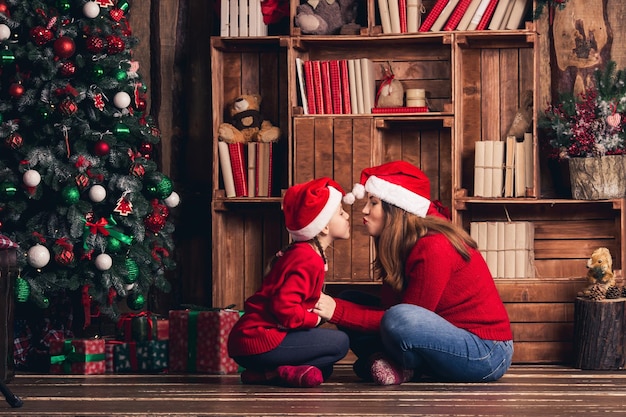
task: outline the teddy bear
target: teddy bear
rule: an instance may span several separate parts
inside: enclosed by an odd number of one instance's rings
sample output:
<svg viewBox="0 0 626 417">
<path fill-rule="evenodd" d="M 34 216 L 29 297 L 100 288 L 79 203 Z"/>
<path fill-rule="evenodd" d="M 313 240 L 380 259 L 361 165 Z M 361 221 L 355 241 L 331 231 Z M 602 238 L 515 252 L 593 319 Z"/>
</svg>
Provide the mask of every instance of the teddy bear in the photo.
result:
<svg viewBox="0 0 626 417">
<path fill-rule="evenodd" d="M 612 257 L 609 250 L 604 247 L 600 247 L 595 250 L 587 261 L 586 266 L 588 270 L 586 275 L 589 285 L 578 296 L 589 296 L 593 287 L 597 285 L 605 292 L 610 287 L 615 285 L 615 280 L 612 268 Z"/>
<path fill-rule="evenodd" d="M 357 15 L 357 0 L 309 0 L 299 5 L 296 10 L 295 26 L 300 28 L 302 34 L 315 35 L 353 34 L 358 34 L 361 26 L 355 23 Z"/>
<path fill-rule="evenodd" d="M 231 121 L 222 123 L 218 129 L 218 139 L 227 143 L 270 142 L 277 141 L 281 135 L 281 130 L 263 117 L 260 111 L 260 106 L 262 99 L 260 95 L 256 94 L 246 94 L 238 97 L 229 105 L 228 109 Z"/>
</svg>

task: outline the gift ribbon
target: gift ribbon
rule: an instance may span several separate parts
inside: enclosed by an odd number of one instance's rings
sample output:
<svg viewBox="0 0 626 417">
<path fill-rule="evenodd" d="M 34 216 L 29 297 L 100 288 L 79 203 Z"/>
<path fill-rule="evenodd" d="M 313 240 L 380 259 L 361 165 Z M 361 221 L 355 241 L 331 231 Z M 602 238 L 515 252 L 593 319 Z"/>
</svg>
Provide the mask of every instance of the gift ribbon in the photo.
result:
<svg viewBox="0 0 626 417">
<path fill-rule="evenodd" d="M 50 358 L 50 365 L 63 365 L 63 369 L 65 373 L 71 373 L 71 365 L 74 363 L 81 363 L 105 361 L 105 353 L 91 354 L 77 353 L 71 339 L 65 339 L 63 345 L 62 354 L 58 355 L 52 355 Z"/>
</svg>

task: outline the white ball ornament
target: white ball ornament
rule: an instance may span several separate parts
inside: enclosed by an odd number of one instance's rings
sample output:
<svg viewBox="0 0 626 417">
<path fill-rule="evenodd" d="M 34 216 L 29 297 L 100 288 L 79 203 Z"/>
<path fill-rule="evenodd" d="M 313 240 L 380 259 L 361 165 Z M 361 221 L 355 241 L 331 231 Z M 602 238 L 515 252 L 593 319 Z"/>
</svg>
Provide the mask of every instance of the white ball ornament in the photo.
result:
<svg viewBox="0 0 626 417">
<path fill-rule="evenodd" d="M 100 7 L 97 2 L 93 1 L 89 1 L 84 4 L 83 9 L 83 14 L 88 18 L 94 18 L 98 16 L 100 12 Z"/>
<path fill-rule="evenodd" d="M 4 41 L 10 38 L 11 34 L 11 30 L 10 29 L 6 24 L 0 24 L 0 41 Z"/>
<path fill-rule="evenodd" d="M 42 268 L 48 264 L 50 260 L 50 253 L 48 249 L 44 246 L 40 244 L 36 244 L 29 249 L 27 254 L 28 258 L 28 262 L 32 267 L 37 268 Z"/>
<path fill-rule="evenodd" d="M 27 170 L 23 175 L 23 180 L 24 184 L 28 187 L 35 187 L 40 184 L 41 180 L 41 175 L 37 172 L 39 171 L 34 170 L 30 169 L 32 170 Z"/>
<path fill-rule="evenodd" d="M 103 201 L 106 197 L 106 190 L 103 186 L 99 185 L 95 185 L 90 188 L 89 193 L 89 197 L 93 202 L 98 203 Z"/>
<path fill-rule="evenodd" d="M 113 102 L 116 107 L 120 109 L 124 109 L 128 107 L 131 103 L 131 98 L 129 94 L 125 92 L 117 92 L 113 98 Z"/>
<path fill-rule="evenodd" d="M 124 289 L 129 292 L 133 289 L 135 288 L 135 283 L 129 283 L 131 284 L 126 284 L 124 285 Z"/>
<path fill-rule="evenodd" d="M 105 271 L 110 269 L 112 265 L 112 258 L 107 254 L 101 254 L 96 257 L 95 262 L 94 262 L 97 269 L 101 271 Z"/>
<path fill-rule="evenodd" d="M 164 201 L 167 207 L 173 208 L 179 205 L 180 201 L 180 197 L 176 192 L 172 192 Z"/>
</svg>

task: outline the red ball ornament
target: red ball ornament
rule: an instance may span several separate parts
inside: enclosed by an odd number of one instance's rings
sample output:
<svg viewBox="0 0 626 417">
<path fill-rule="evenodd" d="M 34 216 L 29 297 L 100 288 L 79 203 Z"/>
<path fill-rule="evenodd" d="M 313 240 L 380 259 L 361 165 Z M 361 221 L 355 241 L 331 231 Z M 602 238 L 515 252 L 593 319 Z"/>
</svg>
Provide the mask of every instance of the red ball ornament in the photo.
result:
<svg viewBox="0 0 626 417">
<path fill-rule="evenodd" d="M 14 98 L 19 98 L 23 95 L 25 90 L 24 86 L 20 83 L 14 83 L 10 85 L 9 90 L 9 95 Z"/>
<path fill-rule="evenodd" d="M 4 2 L 0 3 L 0 13 L 4 14 L 7 18 L 10 18 L 10 11 L 7 4 L 3 1 Z"/>
<path fill-rule="evenodd" d="M 95 36 L 90 36 L 86 39 L 85 46 L 86 48 L 89 52 L 94 53 L 101 53 L 105 46 L 104 40 L 102 38 Z"/>
<path fill-rule="evenodd" d="M 107 46 L 107 50 L 108 54 L 116 54 L 121 52 L 124 51 L 125 47 L 125 42 L 119 36 L 113 35 L 108 35 L 106 38 Z"/>
<path fill-rule="evenodd" d="M 139 147 L 139 152 L 145 157 L 146 154 L 151 154 L 153 150 L 153 146 L 152 143 L 148 142 L 143 142 Z"/>
<path fill-rule="evenodd" d="M 165 225 L 166 221 L 166 217 L 163 216 L 157 213 L 152 213 L 146 217 L 144 223 L 147 229 L 155 233 L 159 232 Z"/>
<path fill-rule="evenodd" d="M 52 31 L 42 26 L 37 26 L 30 29 L 29 33 L 34 43 L 39 46 L 43 46 L 44 45 L 52 40 L 54 36 Z"/>
<path fill-rule="evenodd" d="M 75 256 L 73 252 L 69 250 L 64 249 L 57 254 L 55 256 L 55 260 L 59 265 L 66 266 L 71 264 L 75 260 Z"/>
<path fill-rule="evenodd" d="M 103 140 L 98 140 L 94 145 L 94 151 L 95 155 L 100 156 L 104 156 L 108 155 L 110 151 L 110 147 L 108 143 Z"/>
<path fill-rule="evenodd" d="M 73 39 L 67 36 L 61 36 L 54 42 L 53 49 L 56 55 L 62 58 L 69 58 L 74 54 L 76 47 Z"/>
<path fill-rule="evenodd" d="M 76 65 L 72 62 L 66 61 L 60 66 L 59 71 L 60 75 L 64 77 L 73 77 L 76 71 Z"/>
<path fill-rule="evenodd" d="M 145 111 L 147 107 L 147 103 L 145 99 L 141 98 L 140 98 L 136 100 L 136 107 L 138 111 L 143 112 Z"/>
<path fill-rule="evenodd" d="M 72 99 L 68 98 L 66 98 L 59 104 L 58 108 L 61 113 L 65 116 L 70 116 L 74 114 L 78 110 L 78 106 L 76 104 Z"/>
<path fill-rule="evenodd" d="M 14 150 L 16 150 L 22 147 L 23 143 L 23 137 L 18 133 L 11 133 L 5 140 L 6 145 L 10 148 Z"/>
</svg>

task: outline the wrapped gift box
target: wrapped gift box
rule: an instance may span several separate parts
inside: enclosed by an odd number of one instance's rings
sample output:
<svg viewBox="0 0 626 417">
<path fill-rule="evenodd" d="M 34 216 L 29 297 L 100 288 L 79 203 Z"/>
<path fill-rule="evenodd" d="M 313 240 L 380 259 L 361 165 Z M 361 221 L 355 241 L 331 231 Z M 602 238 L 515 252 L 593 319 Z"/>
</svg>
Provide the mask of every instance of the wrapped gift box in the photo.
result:
<svg viewBox="0 0 626 417">
<path fill-rule="evenodd" d="M 66 339 L 64 340 L 54 340 L 50 342 L 50 373 L 60 374 L 64 373 L 81 374 L 104 374 L 106 369 L 105 362 L 105 339 Z"/>
<path fill-rule="evenodd" d="M 157 372 L 166 369 L 168 365 L 168 341 L 164 340 L 153 340 L 153 341 L 118 343 L 112 344 L 113 356 L 113 372 L 117 373 L 132 372 Z"/>
<path fill-rule="evenodd" d="M 227 347 L 227 341 L 230 331 L 240 316 L 239 311 L 222 309 L 220 310 L 199 311 L 185 310 L 173 310 L 169 312 L 169 327 L 170 331 L 169 344 L 169 371 L 174 372 L 192 372 L 222 374 L 234 373 L 238 372 L 238 365 L 228 356 Z"/>
<path fill-rule="evenodd" d="M 167 319 L 162 318 L 158 318 L 157 323 L 157 340 L 168 340 L 169 338 L 169 320 Z"/>
<path fill-rule="evenodd" d="M 149 312 L 143 312 L 139 313 L 126 313 L 121 316 L 117 324 L 117 339 L 126 342 L 141 342 L 151 340 L 157 340 L 158 332 L 157 316 Z"/>
</svg>

